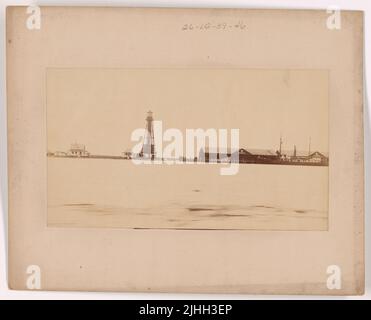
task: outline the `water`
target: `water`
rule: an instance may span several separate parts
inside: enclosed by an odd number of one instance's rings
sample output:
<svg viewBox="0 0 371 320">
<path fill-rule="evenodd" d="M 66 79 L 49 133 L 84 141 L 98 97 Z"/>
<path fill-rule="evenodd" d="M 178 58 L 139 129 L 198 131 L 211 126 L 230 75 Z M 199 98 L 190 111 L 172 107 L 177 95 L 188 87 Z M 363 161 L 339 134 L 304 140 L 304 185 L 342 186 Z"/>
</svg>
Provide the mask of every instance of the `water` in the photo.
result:
<svg viewBox="0 0 371 320">
<path fill-rule="evenodd" d="M 48 225 L 55 227 L 94 227 L 127 228 L 214 229 L 290 230 L 327 230 L 328 206 L 328 167 L 321 167 L 250 164 L 240 165 L 238 174 L 233 176 L 220 176 L 219 171 L 221 164 L 142 165 L 134 165 L 130 160 L 48 158 Z"/>
</svg>

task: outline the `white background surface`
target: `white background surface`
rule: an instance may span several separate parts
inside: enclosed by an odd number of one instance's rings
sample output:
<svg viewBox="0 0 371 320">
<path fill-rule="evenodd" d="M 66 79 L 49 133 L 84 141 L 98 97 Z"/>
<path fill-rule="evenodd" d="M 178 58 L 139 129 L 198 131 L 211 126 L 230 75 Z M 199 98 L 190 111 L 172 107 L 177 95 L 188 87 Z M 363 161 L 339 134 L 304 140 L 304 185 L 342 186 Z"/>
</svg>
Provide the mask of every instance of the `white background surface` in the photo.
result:
<svg viewBox="0 0 371 320">
<path fill-rule="evenodd" d="M 190 7 L 223 7 L 260 8 L 327 9 L 335 6 L 342 10 L 363 10 L 365 14 L 365 57 L 370 56 L 371 52 L 371 0 L 288 0 L 284 1 L 280 0 L 196 0 L 167 0 L 147 1 L 143 0 L 79 1 L 68 0 L 64 1 L 51 0 L 35 1 L 0 0 L 0 113 L 0 185 L 1 189 L 0 204 L 0 300 L 5 299 L 288 299 L 371 299 L 371 275 L 367 271 L 371 266 L 371 250 L 369 245 L 371 233 L 370 208 L 371 204 L 370 189 L 371 168 L 370 161 L 371 154 L 370 147 L 370 122 L 371 118 L 368 101 L 369 85 L 367 81 L 371 76 L 371 70 L 369 61 L 365 60 L 365 108 L 364 112 L 365 130 L 365 211 L 366 219 L 365 223 L 366 263 L 366 292 L 364 296 L 358 297 L 327 297 L 305 296 L 263 296 L 214 294 L 210 295 L 204 294 L 170 294 L 136 293 L 107 293 L 20 291 L 9 290 L 7 284 L 7 147 L 6 115 L 5 34 L 5 8 L 9 5 L 75 5 L 133 6 Z"/>
</svg>

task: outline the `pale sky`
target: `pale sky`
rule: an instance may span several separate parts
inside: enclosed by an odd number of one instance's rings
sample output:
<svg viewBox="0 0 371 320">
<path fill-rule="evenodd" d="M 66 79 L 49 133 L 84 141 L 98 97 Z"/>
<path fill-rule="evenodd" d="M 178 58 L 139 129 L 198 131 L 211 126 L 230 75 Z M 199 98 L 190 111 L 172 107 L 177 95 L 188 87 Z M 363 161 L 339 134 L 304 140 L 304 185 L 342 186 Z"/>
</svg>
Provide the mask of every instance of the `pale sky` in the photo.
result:
<svg viewBox="0 0 371 320">
<path fill-rule="evenodd" d="M 153 111 L 155 120 L 162 120 L 164 128 L 178 128 L 185 134 L 185 129 L 208 128 L 223 129 L 240 128 L 240 147 L 268 149 L 278 149 L 280 134 L 284 139 L 283 149 L 293 149 L 294 143 L 298 150 L 308 150 L 309 137 L 311 137 L 311 150 L 328 153 L 328 72 L 324 70 L 276 70 L 254 69 L 89 69 L 47 69 L 47 109 L 48 149 L 52 151 L 67 151 L 71 143 L 78 142 L 86 145 L 88 151 L 94 154 L 120 155 L 124 150 L 129 150 L 137 143 L 130 140 L 132 130 L 145 127 L 145 119 L 148 109 Z"/>
</svg>

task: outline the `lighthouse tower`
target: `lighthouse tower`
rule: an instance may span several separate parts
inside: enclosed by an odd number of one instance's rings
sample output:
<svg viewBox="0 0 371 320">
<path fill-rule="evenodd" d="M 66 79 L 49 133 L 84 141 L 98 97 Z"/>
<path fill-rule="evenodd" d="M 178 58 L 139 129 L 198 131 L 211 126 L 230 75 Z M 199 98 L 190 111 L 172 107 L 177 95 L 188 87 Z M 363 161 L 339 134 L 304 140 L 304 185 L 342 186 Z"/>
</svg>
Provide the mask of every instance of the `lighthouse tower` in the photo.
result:
<svg viewBox="0 0 371 320">
<path fill-rule="evenodd" d="M 147 112 L 146 122 L 146 126 L 144 138 L 143 142 L 143 146 L 141 152 L 141 156 L 147 158 L 151 159 L 153 160 L 155 156 L 154 133 L 153 126 L 153 114 L 152 110 Z"/>
</svg>

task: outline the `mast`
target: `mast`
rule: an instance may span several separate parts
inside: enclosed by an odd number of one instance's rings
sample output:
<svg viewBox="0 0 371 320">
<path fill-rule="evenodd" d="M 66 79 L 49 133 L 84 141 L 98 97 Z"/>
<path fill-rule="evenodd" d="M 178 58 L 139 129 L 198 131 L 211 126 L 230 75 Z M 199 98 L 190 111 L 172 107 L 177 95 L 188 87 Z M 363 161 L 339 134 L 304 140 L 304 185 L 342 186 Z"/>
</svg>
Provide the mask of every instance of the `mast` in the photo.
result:
<svg viewBox="0 0 371 320">
<path fill-rule="evenodd" d="M 279 153 L 281 156 L 282 152 L 282 146 L 283 142 L 282 139 L 282 135 L 280 135 L 280 140 Z"/>
</svg>

